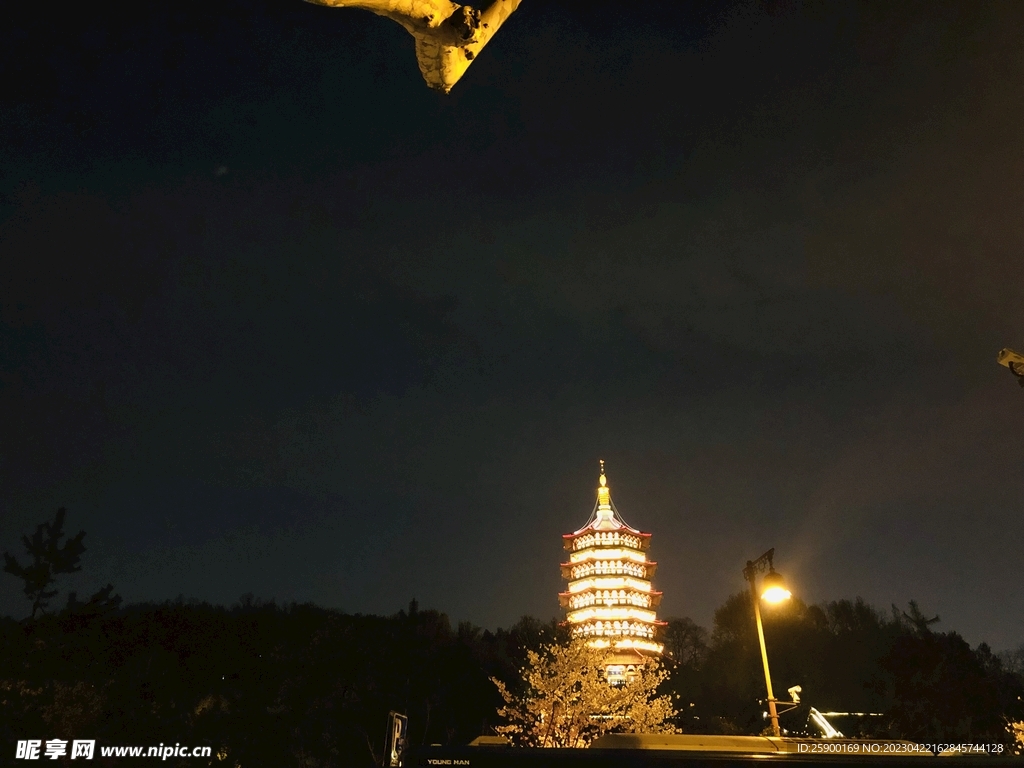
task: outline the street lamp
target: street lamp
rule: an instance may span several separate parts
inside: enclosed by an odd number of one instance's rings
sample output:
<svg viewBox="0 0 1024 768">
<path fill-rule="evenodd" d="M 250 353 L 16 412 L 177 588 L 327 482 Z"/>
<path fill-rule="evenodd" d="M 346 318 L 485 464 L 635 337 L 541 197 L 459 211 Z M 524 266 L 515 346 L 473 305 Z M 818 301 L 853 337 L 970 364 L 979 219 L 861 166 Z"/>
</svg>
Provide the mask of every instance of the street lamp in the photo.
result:
<svg viewBox="0 0 1024 768">
<path fill-rule="evenodd" d="M 752 561 L 748 561 L 743 571 L 744 578 L 749 581 L 765 677 L 768 698 L 769 712 L 774 736 L 781 737 L 776 700 L 773 693 L 759 604 L 762 599 L 769 603 L 776 604 L 791 598 L 791 593 L 785 586 L 782 576 L 774 570 L 773 563 L 774 547 Z M 767 571 L 762 581 L 762 590 L 758 592 L 756 584 L 757 574 Z"/>
</svg>

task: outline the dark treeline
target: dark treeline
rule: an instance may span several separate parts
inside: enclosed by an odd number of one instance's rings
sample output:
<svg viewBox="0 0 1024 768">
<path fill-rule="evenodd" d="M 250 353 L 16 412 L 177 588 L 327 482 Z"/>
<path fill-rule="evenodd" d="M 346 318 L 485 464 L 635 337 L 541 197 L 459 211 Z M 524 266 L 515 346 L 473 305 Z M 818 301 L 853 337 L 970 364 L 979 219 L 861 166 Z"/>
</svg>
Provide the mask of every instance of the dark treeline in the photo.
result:
<svg viewBox="0 0 1024 768">
<path fill-rule="evenodd" d="M 1007 720 L 1021 720 L 1024 672 L 1019 653 L 998 658 L 984 642 L 973 649 L 956 631 L 938 631 L 938 617 L 925 617 L 913 601 L 903 610 L 879 611 L 859 599 L 809 606 L 794 598 L 785 605 L 762 612 L 775 696 L 787 700 L 787 689 L 799 685 L 801 705 L 781 718 L 781 725 L 794 733 L 819 734 L 806 724 L 809 708 L 863 715 L 832 718 L 833 724 L 849 736 L 906 738 L 921 742 L 1010 743 Z M 676 663 L 672 683 L 681 698 L 681 727 L 690 732 L 755 733 L 763 727 L 765 685 L 749 592 L 732 595 L 717 612 L 711 634 L 688 619 L 670 621 L 665 634 L 666 645 Z"/>
<path fill-rule="evenodd" d="M 515 684 L 527 650 L 562 637 L 558 624 L 525 617 L 508 630 L 486 631 L 464 622 L 454 627 L 443 613 L 411 606 L 390 617 L 351 615 L 307 605 L 279 606 L 245 598 L 230 609 L 185 601 L 120 607 L 115 601 L 71 604 L 57 614 L 0 623 L 0 730 L 5 744 L 27 737 L 97 739 L 101 744 L 208 744 L 241 766 L 368 766 L 379 760 L 388 710 L 408 713 L 412 743 L 464 743 L 494 726 L 499 702 L 491 675 Z M 845 735 L 897 736 L 929 741 L 1008 742 L 1007 718 L 1021 720 L 1022 670 L 997 659 L 984 644 L 973 650 L 956 632 L 941 632 L 911 604 L 908 612 L 881 613 L 858 600 L 809 607 L 795 601 L 766 615 L 766 634 L 778 696 L 799 683 L 804 703 L 820 709 L 884 714 L 841 722 Z M 747 593 L 731 597 L 717 613 L 711 633 L 687 619 L 672 620 L 665 632 L 673 673 L 669 685 L 680 697 L 679 727 L 691 732 L 758 733 L 763 729 L 764 682 Z M 783 726 L 796 733 L 805 728 L 807 706 L 783 716 Z"/>
<path fill-rule="evenodd" d="M 500 700 L 490 676 L 513 680 L 525 661 L 525 650 L 558 638 L 558 626 L 526 617 L 509 630 L 483 631 L 464 622 L 454 628 L 444 614 L 411 606 L 391 617 L 351 615 L 307 605 L 279 606 L 246 598 L 230 609 L 193 602 L 175 602 L 83 611 L 84 604 L 33 620 L 0 619 L 0 740 L 8 745 L 25 738 L 97 739 L 102 744 L 151 745 L 162 743 L 208 744 L 242 766 L 331 765 L 370 765 L 380 760 L 387 714 L 392 709 L 408 714 L 412 743 L 463 743 L 490 729 Z"/>
<path fill-rule="evenodd" d="M 101 745 L 149 746 L 176 744 L 213 747 L 213 763 L 248 768 L 263 766 L 368 766 L 380 762 L 388 711 L 407 714 L 412 744 L 459 744 L 492 730 L 501 701 L 492 677 L 519 691 L 528 652 L 568 638 L 558 622 L 524 617 L 508 630 L 487 631 L 464 622 L 454 627 L 443 612 L 419 609 L 415 600 L 392 617 L 351 615 L 310 605 L 281 606 L 244 597 L 231 609 L 186 601 L 124 606 L 110 584 L 82 602 L 72 592 L 57 610 L 57 577 L 80 570 L 84 532 L 65 539 L 63 509 L 24 540 L 26 563 L 6 552 L 4 570 L 21 581 L 33 609 L 26 620 L 0 619 L 0 743 L 11 745 L 21 738 L 94 739 Z M 803 704 L 783 717 L 783 727 L 795 735 L 807 731 L 808 708 L 865 714 L 838 723 L 845 735 L 907 738 L 922 742 L 1013 743 L 1008 723 L 1024 720 L 1024 647 L 999 659 L 984 643 L 973 649 L 955 632 L 943 632 L 911 602 L 907 609 L 882 613 L 859 600 L 808 606 L 796 599 L 763 613 L 777 698 L 799 684 Z M 679 697 L 678 727 L 689 732 L 755 734 L 763 730 L 764 681 L 749 592 L 731 596 L 716 613 L 711 633 L 687 618 L 670 620 L 664 631 L 669 692 Z"/>
</svg>

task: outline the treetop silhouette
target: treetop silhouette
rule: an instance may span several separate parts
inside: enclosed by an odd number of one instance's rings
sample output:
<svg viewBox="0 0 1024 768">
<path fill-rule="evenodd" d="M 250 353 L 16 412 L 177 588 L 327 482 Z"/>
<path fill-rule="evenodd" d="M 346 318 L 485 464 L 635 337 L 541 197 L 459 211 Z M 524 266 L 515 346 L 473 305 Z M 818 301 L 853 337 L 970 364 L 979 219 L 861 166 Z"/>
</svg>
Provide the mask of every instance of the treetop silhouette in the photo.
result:
<svg viewBox="0 0 1024 768">
<path fill-rule="evenodd" d="M 57 590 L 51 588 L 59 574 L 68 574 L 81 570 L 80 557 L 86 551 L 83 542 L 85 532 L 81 531 L 63 543 L 66 508 L 62 507 L 57 510 L 53 521 L 39 524 L 32 537 L 22 536 L 22 541 L 31 560 L 25 567 L 8 552 L 4 553 L 5 562 L 4 571 L 24 581 L 24 593 L 32 603 L 32 619 L 40 611 L 45 613 L 51 599 L 57 594 Z"/>
</svg>

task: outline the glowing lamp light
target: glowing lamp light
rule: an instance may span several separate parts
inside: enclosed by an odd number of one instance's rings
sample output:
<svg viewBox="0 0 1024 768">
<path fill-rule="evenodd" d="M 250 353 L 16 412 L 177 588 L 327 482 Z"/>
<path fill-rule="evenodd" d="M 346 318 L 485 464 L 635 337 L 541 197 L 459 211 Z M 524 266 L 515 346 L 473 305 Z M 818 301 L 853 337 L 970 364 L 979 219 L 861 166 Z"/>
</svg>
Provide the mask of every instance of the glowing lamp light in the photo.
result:
<svg viewBox="0 0 1024 768">
<path fill-rule="evenodd" d="M 762 584 L 761 598 L 767 602 L 773 604 L 780 603 L 791 598 L 791 593 L 786 587 L 782 576 L 773 570 L 764 576 Z"/>
</svg>

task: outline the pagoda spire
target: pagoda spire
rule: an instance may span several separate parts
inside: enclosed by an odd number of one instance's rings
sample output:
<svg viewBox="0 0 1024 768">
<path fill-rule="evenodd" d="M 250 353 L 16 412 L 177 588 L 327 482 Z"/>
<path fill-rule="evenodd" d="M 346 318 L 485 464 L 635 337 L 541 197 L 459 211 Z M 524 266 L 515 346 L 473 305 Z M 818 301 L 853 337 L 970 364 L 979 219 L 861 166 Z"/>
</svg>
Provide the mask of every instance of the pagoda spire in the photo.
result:
<svg viewBox="0 0 1024 768">
<path fill-rule="evenodd" d="M 597 490 L 598 498 L 598 506 L 599 510 L 606 509 L 611 511 L 610 496 L 610 489 L 607 485 L 607 481 L 604 464 L 604 460 L 599 460 L 600 468 L 599 486 Z"/>
<path fill-rule="evenodd" d="M 617 516 L 616 511 L 611 502 L 610 492 L 605 471 L 604 460 L 599 460 L 600 467 L 599 486 L 597 490 L 597 505 L 592 516 L 592 525 L 596 528 L 618 528 L 625 524 Z"/>
</svg>

